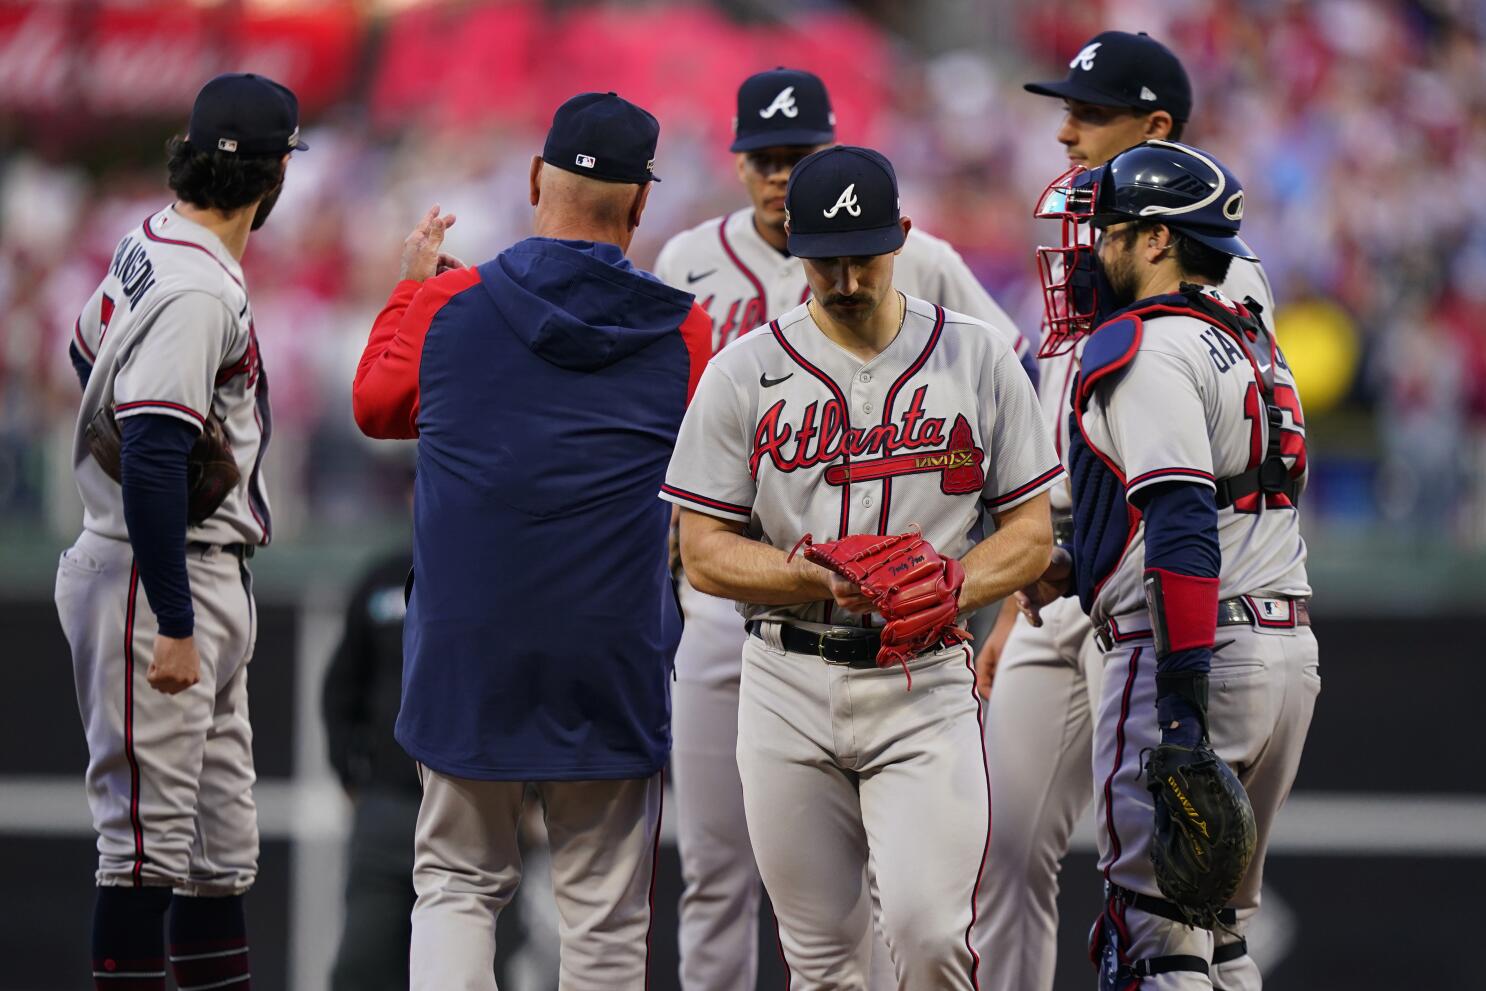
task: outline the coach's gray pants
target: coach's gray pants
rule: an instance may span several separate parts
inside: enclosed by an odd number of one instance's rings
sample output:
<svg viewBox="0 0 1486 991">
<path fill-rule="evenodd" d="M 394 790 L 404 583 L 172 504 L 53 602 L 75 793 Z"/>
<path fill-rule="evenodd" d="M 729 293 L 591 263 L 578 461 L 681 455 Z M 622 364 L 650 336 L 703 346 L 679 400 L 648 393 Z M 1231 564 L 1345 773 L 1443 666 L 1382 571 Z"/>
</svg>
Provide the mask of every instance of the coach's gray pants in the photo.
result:
<svg viewBox="0 0 1486 991">
<path fill-rule="evenodd" d="M 860 991 L 868 985 L 872 900 L 864 869 L 870 865 L 881 897 L 881 924 L 902 990 L 970 991 L 973 985 L 972 917 L 976 886 L 983 868 L 990 814 L 979 707 L 969 648 L 957 647 L 912 661 L 912 692 L 902 669 L 852 669 L 779 649 L 775 625 L 766 625 L 772 644 L 750 636 L 744 648 L 737 752 L 748 826 L 759 868 L 775 909 L 793 991 Z"/>
<path fill-rule="evenodd" d="M 662 775 L 643 779 L 542 782 L 533 784 L 542 805 L 549 842 L 561 948 L 558 991 L 645 991 L 648 982 L 651 899 L 662 806 Z M 452 777 L 419 767 L 424 792 L 417 823 L 413 880 L 417 898 L 412 916 L 411 991 L 494 991 L 496 918 L 517 892 L 522 870 L 518 834 L 526 783 L 514 781 L 479 781 Z"/>
</svg>

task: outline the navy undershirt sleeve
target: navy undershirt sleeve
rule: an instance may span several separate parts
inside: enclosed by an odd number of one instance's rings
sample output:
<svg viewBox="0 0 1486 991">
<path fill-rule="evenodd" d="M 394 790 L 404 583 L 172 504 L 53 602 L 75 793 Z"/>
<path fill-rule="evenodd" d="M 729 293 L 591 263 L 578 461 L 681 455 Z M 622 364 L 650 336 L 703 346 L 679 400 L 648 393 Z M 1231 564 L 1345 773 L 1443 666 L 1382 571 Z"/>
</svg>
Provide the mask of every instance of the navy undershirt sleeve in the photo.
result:
<svg viewBox="0 0 1486 991">
<path fill-rule="evenodd" d="M 75 342 L 69 345 L 69 357 L 83 389 L 85 389 L 89 380 L 92 366 L 83 355 Z"/>
<path fill-rule="evenodd" d="M 1219 578 L 1221 563 L 1221 551 L 1217 534 L 1217 513 L 1213 491 L 1205 486 L 1193 483 L 1166 483 L 1137 493 L 1137 500 L 1142 502 L 1145 527 L 1145 566 L 1179 574 L 1205 578 Z M 1183 673 L 1206 674 L 1211 667 L 1212 648 L 1201 647 L 1173 651 L 1157 660 L 1157 674 Z M 1157 710 L 1159 722 L 1165 727 L 1174 721 L 1183 723 L 1189 737 L 1194 733 L 1195 722 L 1185 700 L 1171 695 L 1163 696 L 1158 688 Z"/>
<path fill-rule="evenodd" d="M 162 635 L 179 638 L 190 636 L 194 628 L 194 616 L 185 553 L 188 507 L 187 458 L 200 433 L 190 424 L 175 417 L 157 414 L 140 414 L 122 419 L 120 426 L 122 436 L 121 467 L 124 516 L 142 584 Z"/>
<path fill-rule="evenodd" d="M 1149 487 L 1137 493 L 1134 500 L 1143 514 L 1145 525 L 1145 568 L 1159 568 L 1179 574 L 1208 578 L 1220 577 L 1221 552 L 1217 534 L 1217 511 L 1212 488 L 1196 483 L 1171 482 Z"/>
</svg>

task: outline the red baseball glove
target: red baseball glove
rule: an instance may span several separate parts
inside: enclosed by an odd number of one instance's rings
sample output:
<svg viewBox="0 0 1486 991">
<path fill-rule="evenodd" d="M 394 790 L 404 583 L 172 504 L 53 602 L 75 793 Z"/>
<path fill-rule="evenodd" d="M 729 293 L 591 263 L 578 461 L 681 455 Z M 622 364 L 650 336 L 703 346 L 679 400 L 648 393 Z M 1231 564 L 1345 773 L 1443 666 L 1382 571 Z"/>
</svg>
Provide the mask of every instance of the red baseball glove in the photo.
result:
<svg viewBox="0 0 1486 991">
<path fill-rule="evenodd" d="M 804 545 L 806 558 L 858 584 L 885 620 L 877 662 L 881 668 L 900 663 L 906 669 L 907 661 L 942 642 L 953 644 L 971 640 L 969 632 L 954 625 L 959 610 L 958 601 L 966 574 L 958 559 L 943 557 L 916 531 L 895 535 L 856 534 L 831 542 L 814 543 L 807 533 L 796 546 Z"/>
</svg>

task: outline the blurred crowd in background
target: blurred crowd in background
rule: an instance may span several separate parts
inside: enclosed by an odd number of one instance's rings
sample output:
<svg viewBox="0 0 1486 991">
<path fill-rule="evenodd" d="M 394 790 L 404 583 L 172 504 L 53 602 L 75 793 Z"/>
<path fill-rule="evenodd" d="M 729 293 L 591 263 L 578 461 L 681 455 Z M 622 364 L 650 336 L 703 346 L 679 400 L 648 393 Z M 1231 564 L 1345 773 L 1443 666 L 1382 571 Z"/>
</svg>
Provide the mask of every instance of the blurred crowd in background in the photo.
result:
<svg viewBox="0 0 1486 991">
<path fill-rule="evenodd" d="M 1279 338 L 1300 378 L 1310 428 L 1313 472 L 1308 525 L 1359 532 L 1386 520 L 1397 530 L 1479 549 L 1486 541 L 1486 5 L 1476 0 L 1077 0 L 983 0 L 969 48 L 906 23 L 964 3 L 793 3 L 788 23 L 770 19 L 771 3 L 307 2 L 0 2 L 0 519 L 71 535 L 78 519 L 68 456 L 79 388 L 65 353 L 75 318 L 122 233 L 165 203 L 163 139 L 183 126 L 195 88 L 215 71 L 250 68 L 280 78 L 302 94 L 310 152 L 294 155 L 282 201 L 244 261 L 276 417 L 270 472 L 280 539 L 358 529 L 402 514 L 402 452 L 361 440 L 350 415 L 350 380 L 373 318 L 396 280 L 399 245 L 419 214 L 435 202 L 459 216 L 447 247 L 473 264 L 529 232 L 526 173 L 555 105 L 576 91 L 613 88 L 661 118 L 660 176 L 632 255 L 643 266 L 675 231 L 745 204 L 727 151 L 736 85 L 749 73 L 780 63 L 816 71 L 830 86 L 842 140 L 880 148 L 898 167 L 906 214 L 954 245 L 1031 338 L 1041 316 L 1032 249 L 1044 237 L 1030 213 L 1038 192 L 1065 165 L 1055 140 L 1061 106 L 1021 91 L 1022 81 L 1060 77 L 1086 38 L 1108 27 L 1147 31 L 1174 48 L 1193 75 L 1197 108 L 1185 139 L 1214 151 L 1247 185 L 1246 233 L 1275 284 Z"/>
</svg>

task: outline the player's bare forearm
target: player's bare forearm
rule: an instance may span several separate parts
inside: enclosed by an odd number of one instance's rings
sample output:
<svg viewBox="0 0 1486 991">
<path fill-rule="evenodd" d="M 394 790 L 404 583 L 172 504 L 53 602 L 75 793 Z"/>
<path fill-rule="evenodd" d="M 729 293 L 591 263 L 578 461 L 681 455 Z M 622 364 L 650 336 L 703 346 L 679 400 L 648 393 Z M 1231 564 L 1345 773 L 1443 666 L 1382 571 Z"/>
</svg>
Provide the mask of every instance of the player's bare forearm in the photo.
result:
<svg viewBox="0 0 1486 991">
<path fill-rule="evenodd" d="M 790 559 L 787 551 L 744 536 L 744 524 L 730 522 L 682 507 L 680 514 L 680 547 L 683 566 L 693 587 L 706 594 L 762 605 L 784 605 L 833 599 L 829 572 L 799 556 Z"/>
<path fill-rule="evenodd" d="M 960 599 L 961 611 L 972 611 L 1004 598 L 1036 580 L 1048 565 L 1052 552 L 1053 538 L 1048 495 L 1043 493 L 1031 500 L 995 516 L 996 530 L 961 559 L 967 576 Z"/>
</svg>

